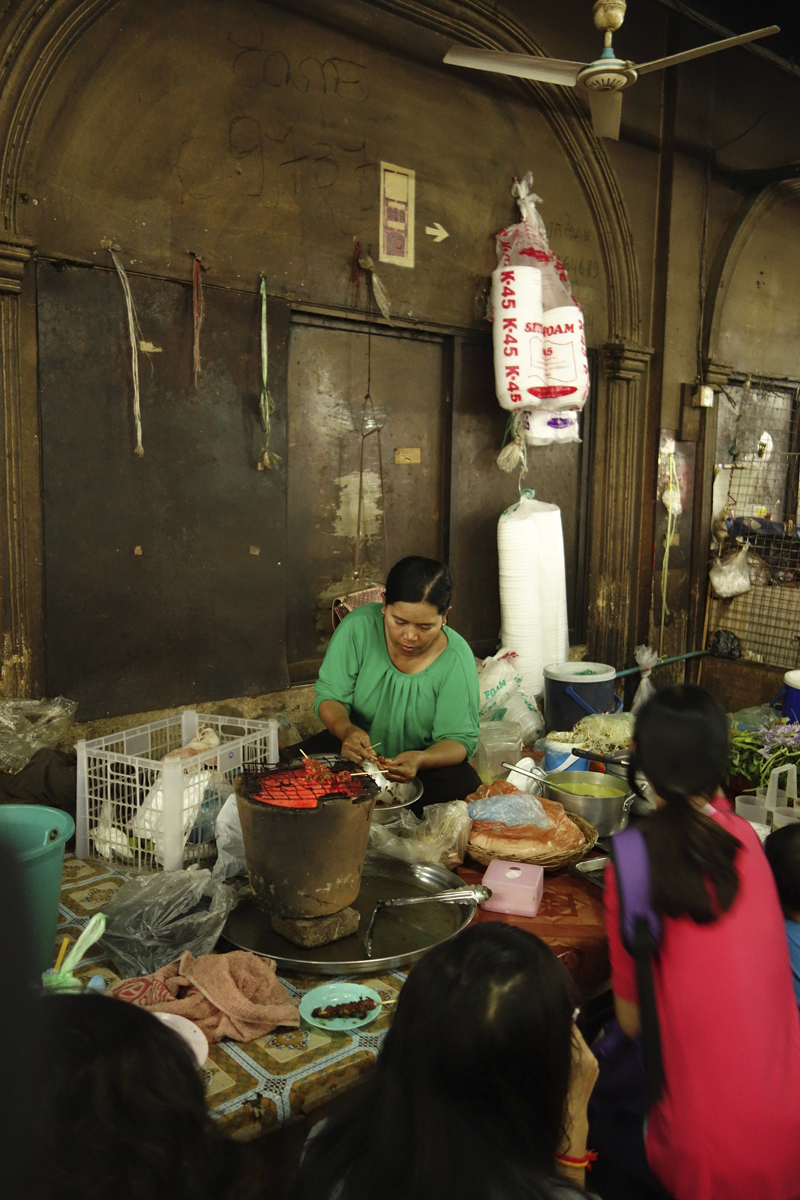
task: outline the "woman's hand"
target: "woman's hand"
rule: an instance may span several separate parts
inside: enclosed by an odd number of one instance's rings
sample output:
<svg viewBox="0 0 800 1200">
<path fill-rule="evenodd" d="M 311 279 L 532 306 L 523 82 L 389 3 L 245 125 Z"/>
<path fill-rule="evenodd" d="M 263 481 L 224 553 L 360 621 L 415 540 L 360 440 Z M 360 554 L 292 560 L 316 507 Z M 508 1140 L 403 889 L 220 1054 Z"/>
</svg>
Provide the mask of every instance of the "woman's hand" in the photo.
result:
<svg viewBox="0 0 800 1200">
<path fill-rule="evenodd" d="M 376 755 L 371 745 L 369 736 L 367 732 L 353 725 L 349 725 L 343 733 L 341 754 L 344 759 L 360 764 L 366 759 L 376 761 Z"/>
<path fill-rule="evenodd" d="M 383 773 L 391 782 L 406 782 L 416 777 L 423 759 L 423 752 L 406 751 L 390 759 L 380 759 L 380 766 Z"/>
<path fill-rule="evenodd" d="M 579 1157 L 586 1151 L 586 1138 L 588 1130 L 588 1119 L 587 1110 L 590 1097 L 599 1074 L 599 1067 L 596 1059 L 577 1027 L 572 1028 L 572 1067 L 565 1119 L 565 1137 L 559 1152 L 570 1157 Z"/>
</svg>

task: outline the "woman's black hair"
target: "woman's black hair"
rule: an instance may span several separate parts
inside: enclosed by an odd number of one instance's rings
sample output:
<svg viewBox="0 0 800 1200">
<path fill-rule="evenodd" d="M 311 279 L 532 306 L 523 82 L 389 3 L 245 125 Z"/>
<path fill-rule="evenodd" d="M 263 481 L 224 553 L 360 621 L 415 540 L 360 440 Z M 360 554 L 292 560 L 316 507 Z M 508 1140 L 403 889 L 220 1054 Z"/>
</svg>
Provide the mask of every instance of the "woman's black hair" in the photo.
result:
<svg viewBox="0 0 800 1200">
<path fill-rule="evenodd" d="M 409 556 L 398 561 L 390 570 L 386 582 L 385 602 L 390 605 L 399 602 L 414 604 L 425 602 L 434 606 L 439 614 L 444 614 L 450 606 L 452 591 L 452 580 L 448 567 L 439 561 L 419 556 Z"/>
<path fill-rule="evenodd" d="M 572 987 L 566 970 L 542 940 L 522 930 L 498 923 L 479 924 L 431 950 L 411 972 L 373 1073 L 346 1112 L 329 1120 L 308 1144 L 293 1195 L 295 1200 L 470 1200 L 540 1200 L 551 1195 L 554 1160 L 563 1131 L 571 1065 Z"/>
<path fill-rule="evenodd" d="M 800 823 L 793 823 L 771 832 L 764 843 L 764 850 L 775 879 L 779 898 L 784 914 L 800 915 Z"/>
<path fill-rule="evenodd" d="M 203 1083 L 193 1055 L 178 1035 L 147 1011 L 120 1000 L 87 994 L 48 996 L 41 1001 L 44 1077 L 42 1082 L 40 1144 L 41 1194 L 65 1200 L 148 1200 L 158 1197 L 180 1200 L 223 1200 L 234 1181 L 238 1149 L 216 1130 L 207 1110 Z"/>
<path fill-rule="evenodd" d="M 628 770 L 629 783 L 636 789 L 636 771 L 643 773 L 664 803 L 649 819 L 644 830 L 650 856 L 653 902 L 657 910 L 673 918 L 685 914 L 699 924 L 708 924 L 730 908 L 738 892 L 739 881 L 734 859 L 741 844 L 736 837 L 692 804 L 692 798 L 712 799 L 725 773 L 728 756 L 728 722 L 721 705 L 702 688 L 692 685 L 676 685 L 659 690 L 637 713 L 634 731 L 635 747 Z"/>
</svg>

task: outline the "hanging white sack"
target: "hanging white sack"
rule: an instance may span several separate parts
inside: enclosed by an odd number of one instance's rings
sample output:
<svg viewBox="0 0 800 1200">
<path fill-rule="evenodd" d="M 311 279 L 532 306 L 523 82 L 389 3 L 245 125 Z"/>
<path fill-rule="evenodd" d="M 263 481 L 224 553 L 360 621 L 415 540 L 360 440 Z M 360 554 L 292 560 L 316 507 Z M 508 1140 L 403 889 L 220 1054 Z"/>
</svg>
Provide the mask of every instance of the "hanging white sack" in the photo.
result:
<svg viewBox="0 0 800 1200">
<path fill-rule="evenodd" d="M 502 230 L 496 235 L 496 253 L 500 270 L 507 271 L 528 265 L 537 267 L 541 274 L 541 293 L 544 313 L 541 321 L 546 330 L 552 328 L 551 335 L 544 334 L 543 360 L 545 365 L 545 379 L 540 378 L 537 358 L 529 365 L 527 382 L 514 378 L 526 394 L 525 407 L 545 406 L 552 411 L 561 408 L 582 408 L 588 394 L 589 376 L 582 311 L 570 292 L 568 275 L 563 264 L 549 246 L 545 225 L 536 207 L 537 196 L 533 192 L 533 177 L 529 171 L 521 181 L 515 181 L 511 191 L 517 199 L 522 219 L 519 223 Z M 514 400 L 503 399 L 507 389 L 500 387 L 505 378 L 496 373 L 497 394 L 502 406 L 512 410 L 520 406 L 515 387 L 509 391 Z M 496 317 L 498 310 L 493 287 L 489 316 Z M 517 332 L 523 336 L 526 332 L 517 321 Z M 495 338 L 499 335 L 495 321 Z"/>
<path fill-rule="evenodd" d="M 524 442 L 529 446 L 539 447 L 557 443 L 579 443 L 579 413 L 565 410 L 555 412 L 543 409 L 526 409 L 521 413 Z"/>
<path fill-rule="evenodd" d="M 502 630 L 500 643 L 517 654 L 517 668 L 529 693 L 537 696 L 543 692 L 543 669 L 546 663 L 567 660 L 569 648 L 565 564 L 561 515 L 558 506 L 535 500 L 533 491 L 522 491 L 519 502 L 504 512 L 498 523 L 498 541 Z"/>
<path fill-rule="evenodd" d="M 493 341 L 496 393 L 501 406 L 512 412 L 531 400 L 527 390 L 532 380 L 534 385 L 543 386 L 545 382 L 542 323 L 541 272 L 536 267 L 520 266 L 511 268 L 497 268 L 492 277 Z"/>
</svg>

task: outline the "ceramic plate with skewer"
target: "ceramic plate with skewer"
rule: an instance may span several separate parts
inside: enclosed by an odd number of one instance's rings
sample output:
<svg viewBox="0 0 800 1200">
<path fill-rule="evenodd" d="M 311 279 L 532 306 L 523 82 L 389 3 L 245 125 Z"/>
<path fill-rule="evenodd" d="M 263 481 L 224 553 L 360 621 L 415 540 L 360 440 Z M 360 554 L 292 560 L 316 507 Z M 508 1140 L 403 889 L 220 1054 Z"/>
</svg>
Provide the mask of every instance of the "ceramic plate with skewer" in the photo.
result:
<svg viewBox="0 0 800 1200">
<path fill-rule="evenodd" d="M 306 993 L 299 1004 L 300 1015 L 303 1020 L 322 1029 L 341 1031 L 355 1028 L 368 1024 L 378 1016 L 383 1004 L 381 996 L 371 988 L 358 984 L 346 982 L 336 982 L 319 986 Z M 348 1006 L 357 1006 L 360 1011 L 351 1015 L 345 1015 Z"/>
</svg>

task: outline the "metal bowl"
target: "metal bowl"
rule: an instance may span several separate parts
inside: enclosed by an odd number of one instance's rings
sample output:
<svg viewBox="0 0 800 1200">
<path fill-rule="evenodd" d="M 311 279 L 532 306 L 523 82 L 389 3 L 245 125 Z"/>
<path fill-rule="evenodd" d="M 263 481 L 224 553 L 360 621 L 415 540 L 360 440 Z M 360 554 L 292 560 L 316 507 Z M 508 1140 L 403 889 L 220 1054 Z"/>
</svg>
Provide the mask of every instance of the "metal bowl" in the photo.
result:
<svg viewBox="0 0 800 1200">
<path fill-rule="evenodd" d="M 626 829 L 634 796 L 626 781 L 611 775 L 585 771 L 568 771 L 564 772 L 552 772 L 547 775 L 547 785 L 542 785 L 546 798 L 560 802 L 566 810 L 580 816 L 594 827 L 600 837 L 606 837 Z M 562 789 L 561 785 L 572 786 L 577 785 L 590 789 L 584 794 L 576 794 Z M 603 791 L 613 791 L 613 795 L 602 795 Z"/>
<path fill-rule="evenodd" d="M 368 852 L 365 860 L 360 891 L 352 906 L 360 912 L 361 924 L 357 933 L 325 946 L 305 949 L 293 945 L 272 930 L 268 915 L 258 908 L 250 896 L 243 898 L 229 916 L 222 937 L 231 945 L 275 960 L 279 971 L 299 974 L 337 976 L 359 974 L 376 974 L 413 965 L 433 946 L 456 935 L 472 921 L 478 907 L 471 888 L 456 875 L 439 866 L 426 863 L 410 863 L 388 856 Z M 382 915 L 374 938 L 372 954 L 368 957 L 362 941 L 377 900 L 437 894 L 463 888 L 471 896 L 464 904 L 436 903 L 395 909 Z"/>
<path fill-rule="evenodd" d="M 376 798 L 376 802 L 372 817 L 372 824 L 388 824 L 395 820 L 399 811 L 410 806 L 422 797 L 424 789 L 420 779 L 416 778 L 404 783 L 391 783 L 389 787 L 380 791 Z"/>
</svg>

